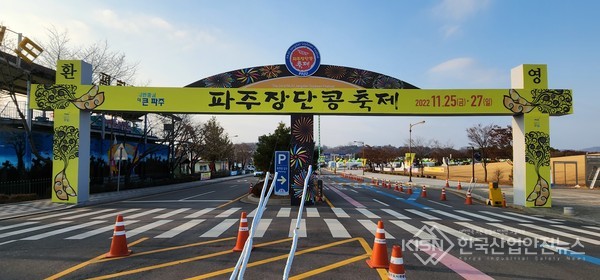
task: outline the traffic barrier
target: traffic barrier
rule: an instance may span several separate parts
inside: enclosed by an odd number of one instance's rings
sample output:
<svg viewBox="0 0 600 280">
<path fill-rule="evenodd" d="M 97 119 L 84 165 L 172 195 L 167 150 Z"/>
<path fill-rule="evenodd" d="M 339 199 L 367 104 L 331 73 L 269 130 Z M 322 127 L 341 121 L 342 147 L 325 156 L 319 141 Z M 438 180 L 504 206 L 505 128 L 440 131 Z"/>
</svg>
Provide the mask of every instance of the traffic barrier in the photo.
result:
<svg viewBox="0 0 600 280">
<path fill-rule="evenodd" d="M 243 251 L 245 243 L 249 236 L 249 231 L 247 219 L 247 215 L 245 211 L 244 210 L 241 214 L 240 222 L 239 226 L 237 239 L 236 244 L 232 250 L 235 252 L 239 252 Z"/>
<path fill-rule="evenodd" d="M 423 198 L 426 198 L 427 196 L 426 190 L 426 186 L 424 184 L 422 188 L 421 195 L 419 195 Z"/>
<path fill-rule="evenodd" d="M 388 258 L 386 241 L 385 236 L 385 232 L 383 222 L 380 220 L 378 223 L 374 241 L 373 249 L 371 258 L 365 261 L 370 268 L 389 268 L 389 262 Z"/>
<path fill-rule="evenodd" d="M 472 199 L 471 192 L 469 189 L 466 194 L 466 198 L 465 203 L 467 205 L 472 205 Z"/>
<path fill-rule="evenodd" d="M 446 193 L 445 188 L 442 188 L 441 194 L 440 201 L 444 201 L 448 200 L 446 198 Z"/>
<path fill-rule="evenodd" d="M 461 190 L 462 188 L 460 181 L 459 179 L 458 181 L 457 190 Z"/>
<path fill-rule="evenodd" d="M 507 207 L 505 193 L 503 192 L 502 194 L 503 198 L 502 203 L 502 207 L 505 208 Z"/>
<path fill-rule="evenodd" d="M 106 255 L 107 258 L 120 257 L 131 255 L 132 251 L 128 249 L 126 238 L 126 234 L 125 227 L 122 215 L 118 214 L 116 219 L 115 226 L 111 243 L 110 251 Z"/>
<path fill-rule="evenodd" d="M 392 250 L 392 254 L 390 260 L 388 275 L 388 279 L 393 280 L 402 280 L 406 279 L 403 259 L 402 252 L 402 247 L 394 244 Z"/>
<path fill-rule="evenodd" d="M 447 178 L 446 180 L 445 187 L 447 188 L 451 187 L 449 185 L 449 182 Z"/>
</svg>

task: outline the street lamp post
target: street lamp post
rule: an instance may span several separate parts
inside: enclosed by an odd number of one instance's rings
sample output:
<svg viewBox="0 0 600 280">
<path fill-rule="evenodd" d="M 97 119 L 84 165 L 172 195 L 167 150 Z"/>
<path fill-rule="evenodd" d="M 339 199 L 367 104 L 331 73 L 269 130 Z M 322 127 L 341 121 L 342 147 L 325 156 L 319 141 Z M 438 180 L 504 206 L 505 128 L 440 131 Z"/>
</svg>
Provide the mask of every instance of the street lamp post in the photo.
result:
<svg viewBox="0 0 600 280">
<path fill-rule="evenodd" d="M 364 141 L 354 141 L 354 143 L 358 143 L 362 144 L 363 148 L 362 149 L 362 157 L 364 161 L 364 163 L 362 167 L 362 175 L 366 174 L 365 173 L 366 164 L 365 153 L 365 145 Z"/>
<path fill-rule="evenodd" d="M 474 147 L 471 146 L 469 147 L 472 151 L 472 156 L 471 160 L 472 170 L 472 174 L 471 183 L 474 183 L 475 181 L 475 176 L 474 165 L 475 161 L 474 154 Z"/>
<path fill-rule="evenodd" d="M 409 174 L 409 178 L 408 182 L 412 182 L 412 168 L 414 160 L 411 150 L 412 148 L 412 127 L 417 125 L 425 123 L 425 121 L 421 121 L 413 124 L 410 124 L 409 129 L 409 155 L 410 159 Z"/>
</svg>

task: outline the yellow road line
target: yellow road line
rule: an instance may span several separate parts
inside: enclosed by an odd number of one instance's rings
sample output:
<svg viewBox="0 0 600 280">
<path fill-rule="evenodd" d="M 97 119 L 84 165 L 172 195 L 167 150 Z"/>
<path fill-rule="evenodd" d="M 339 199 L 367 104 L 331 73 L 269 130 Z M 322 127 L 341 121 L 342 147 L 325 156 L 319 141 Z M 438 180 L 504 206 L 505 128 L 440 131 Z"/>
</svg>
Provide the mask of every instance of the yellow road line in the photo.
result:
<svg viewBox="0 0 600 280">
<path fill-rule="evenodd" d="M 93 263 L 97 263 L 109 261 L 118 260 L 124 258 L 129 258 L 141 256 L 151 254 L 169 251 L 181 249 L 209 244 L 221 242 L 236 239 L 236 237 L 228 237 L 226 238 L 218 239 L 190 244 L 179 246 L 165 248 L 149 251 L 132 254 L 132 255 L 124 257 L 112 258 L 101 259 L 99 260 L 93 261 Z"/>
<path fill-rule="evenodd" d="M 57 279 L 61 277 L 65 276 L 90 264 L 100 259 L 106 258 L 105 257 L 106 253 L 104 253 L 100 255 L 89 260 L 74 266 L 70 268 L 46 278 L 45 277 L 46 280 L 53 279 Z M 148 239 L 149 238 L 142 238 L 138 240 L 137 240 L 129 245 L 130 247 L 140 243 Z"/>
<path fill-rule="evenodd" d="M 325 197 L 326 204 L 327 203 L 330 207 L 331 208 L 335 208 L 333 204 L 326 198 L 328 197 Z"/>
<path fill-rule="evenodd" d="M 296 256 L 316 251 L 355 241 L 359 241 L 360 238 L 352 238 L 327 244 L 311 248 L 296 252 L 293 256 Z M 194 280 L 210 278 L 228 273 L 233 272 L 234 268 L 230 268 L 224 269 L 221 270 L 185 279 L 187 280 Z M 272 262 L 282 260 L 288 258 L 289 254 L 288 254 L 278 256 L 250 263 L 248 263 L 247 267 L 252 267 Z"/>
<path fill-rule="evenodd" d="M 289 278 L 290 280 L 295 279 L 304 279 L 312 276 L 317 275 L 330 270 L 341 267 L 354 262 L 365 259 L 369 257 L 369 255 L 365 254 L 366 255 L 361 255 L 342 261 L 329 265 L 319 268 L 313 270 L 308 272 L 297 275 L 294 276 Z"/>
<path fill-rule="evenodd" d="M 246 194 L 243 195 L 235 199 L 225 203 L 216 207 L 217 208 L 221 208 L 228 205 L 241 199 L 246 196 L 248 195 Z"/>
<path fill-rule="evenodd" d="M 222 251 L 196 257 L 179 260 L 169 262 L 140 268 L 122 272 L 111 274 L 101 276 L 93 278 L 89 278 L 88 280 L 107 279 L 124 276 L 152 270 L 181 264 L 213 257 L 234 253 L 231 249 L 226 251 Z M 292 238 L 287 238 L 285 239 L 258 244 L 253 247 L 261 247 L 279 243 L 287 242 L 292 240 Z"/>
</svg>

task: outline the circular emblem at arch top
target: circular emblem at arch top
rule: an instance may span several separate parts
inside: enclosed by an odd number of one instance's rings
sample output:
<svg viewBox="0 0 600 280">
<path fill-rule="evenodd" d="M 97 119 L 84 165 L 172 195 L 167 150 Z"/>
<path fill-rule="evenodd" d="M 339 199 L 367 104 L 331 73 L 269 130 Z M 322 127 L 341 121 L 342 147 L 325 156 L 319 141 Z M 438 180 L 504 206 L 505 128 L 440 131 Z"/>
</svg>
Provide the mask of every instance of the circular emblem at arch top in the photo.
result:
<svg viewBox="0 0 600 280">
<path fill-rule="evenodd" d="M 318 49 L 311 43 L 302 41 L 294 44 L 287 50 L 285 58 L 285 63 L 287 68 L 293 75 L 298 76 L 310 76 L 314 74 L 318 69 L 320 65 L 320 55 Z"/>
</svg>

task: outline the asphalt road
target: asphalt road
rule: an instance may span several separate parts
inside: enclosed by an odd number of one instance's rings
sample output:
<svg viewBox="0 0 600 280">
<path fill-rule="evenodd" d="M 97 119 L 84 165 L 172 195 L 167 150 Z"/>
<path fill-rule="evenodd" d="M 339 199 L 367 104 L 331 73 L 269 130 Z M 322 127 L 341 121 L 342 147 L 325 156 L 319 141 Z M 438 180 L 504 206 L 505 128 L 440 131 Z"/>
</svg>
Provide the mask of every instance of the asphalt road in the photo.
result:
<svg viewBox="0 0 600 280">
<path fill-rule="evenodd" d="M 378 220 L 384 223 L 388 259 L 393 244 L 402 245 L 407 279 L 595 279 L 600 269 L 600 228 L 539 216 L 529 216 L 516 211 L 476 204 L 464 205 L 465 199 L 448 192 L 445 201 L 440 201 L 440 190 L 427 190 L 427 198 L 421 197 L 422 188 L 415 188 L 412 195 L 389 188 L 385 188 L 332 175 L 321 176 L 327 201 L 308 206 L 304 213 L 299 242 L 290 275 L 292 279 L 386 279 L 386 269 L 370 269 L 365 261 L 371 257 Z M 239 255 L 231 250 L 235 246 L 241 212 L 247 212 L 251 224 L 256 205 L 239 200 L 248 193 L 248 185 L 256 178 L 246 178 L 108 204 L 78 208 L 15 219 L 0 221 L 0 279 L 206 279 L 228 279 Z M 291 235 L 298 212 L 298 207 L 274 204 L 268 206 L 258 227 L 248 268 L 245 274 L 246 279 L 281 279 L 291 244 Z M 133 252 L 129 257 L 107 259 L 103 256 L 109 251 L 117 212 L 124 216 L 128 245 Z"/>
</svg>

